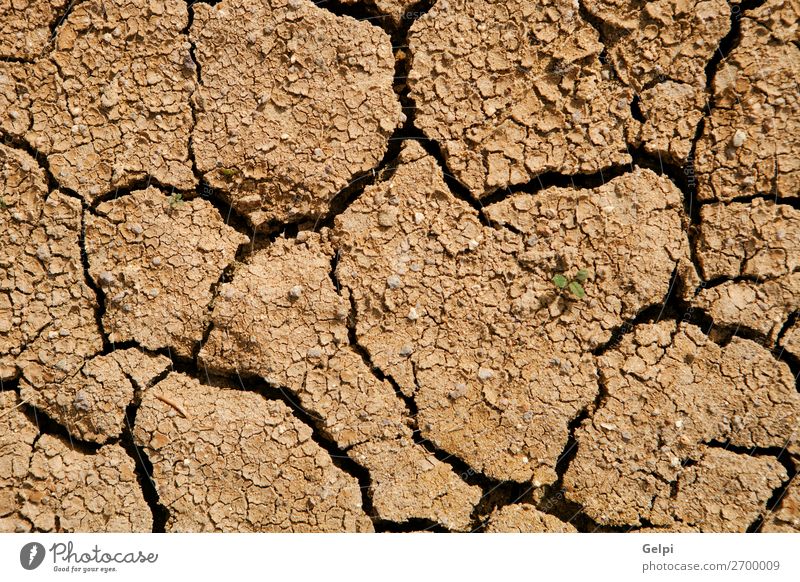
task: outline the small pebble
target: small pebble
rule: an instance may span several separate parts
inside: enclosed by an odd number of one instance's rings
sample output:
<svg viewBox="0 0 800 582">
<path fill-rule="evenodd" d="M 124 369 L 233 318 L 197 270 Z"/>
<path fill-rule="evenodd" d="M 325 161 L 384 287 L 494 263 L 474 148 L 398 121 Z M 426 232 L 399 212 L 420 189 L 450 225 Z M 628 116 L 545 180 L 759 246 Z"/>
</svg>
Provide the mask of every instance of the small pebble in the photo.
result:
<svg viewBox="0 0 800 582">
<path fill-rule="evenodd" d="M 380 226 L 385 227 L 391 227 L 395 225 L 397 221 L 397 212 L 393 209 L 385 210 L 379 213 L 378 218 L 378 222 Z"/>
<path fill-rule="evenodd" d="M 85 412 L 91 409 L 91 407 L 88 399 L 83 391 L 78 391 L 75 396 L 73 401 L 73 405 L 75 409 Z"/>
<path fill-rule="evenodd" d="M 448 397 L 452 400 L 456 400 L 466 395 L 467 393 L 467 386 L 462 383 L 457 383 L 454 388 L 448 393 Z"/>
<path fill-rule="evenodd" d="M 36 254 L 37 258 L 42 261 L 47 261 L 50 257 L 50 253 L 49 248 L 45 245 L 40 245 L 37 249 Z"/>
<path fill-rule="evenodd" d="M 302 296 L 303 290 L 302 286 L 298 285 L 292 287 L 289 292 L 289 297 L 294 300 L 298 299 Z"/>
</svg>

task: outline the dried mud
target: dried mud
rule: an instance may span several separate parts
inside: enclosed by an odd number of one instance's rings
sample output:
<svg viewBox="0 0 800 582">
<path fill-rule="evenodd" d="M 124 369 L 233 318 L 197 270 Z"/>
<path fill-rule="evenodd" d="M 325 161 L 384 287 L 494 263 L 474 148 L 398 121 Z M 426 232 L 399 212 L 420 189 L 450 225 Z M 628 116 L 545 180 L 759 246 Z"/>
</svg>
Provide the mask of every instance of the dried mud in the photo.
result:
<svg viewBox="0 0 800 582">
<path fill-rule="evenodd" d="M 798 0 L 507 0 L 222 0 L 211 4 L 178 0 L 0 1 L 0 531 L 342 532 L 405 531 L 566 532 L 616 531 L 800 532 L 797 471 L 800 466 L 800 141 Z"/>
</svg>

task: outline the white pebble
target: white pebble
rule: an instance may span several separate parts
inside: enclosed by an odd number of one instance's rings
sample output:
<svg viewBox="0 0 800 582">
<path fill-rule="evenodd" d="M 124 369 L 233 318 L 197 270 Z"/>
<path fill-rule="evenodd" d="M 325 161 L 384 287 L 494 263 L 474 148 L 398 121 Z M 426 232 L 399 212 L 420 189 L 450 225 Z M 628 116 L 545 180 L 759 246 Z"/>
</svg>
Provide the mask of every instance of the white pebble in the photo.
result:
<svg viewBox="0 0 800 582">
<path fill-rule="evenodd" d="M 295 300 L 300 298 L 302 295 L 303 291 L 303 287 L 299 285 L 296 285 L 290 289 L 289 294 L 290 298 Z"/>
</svg>

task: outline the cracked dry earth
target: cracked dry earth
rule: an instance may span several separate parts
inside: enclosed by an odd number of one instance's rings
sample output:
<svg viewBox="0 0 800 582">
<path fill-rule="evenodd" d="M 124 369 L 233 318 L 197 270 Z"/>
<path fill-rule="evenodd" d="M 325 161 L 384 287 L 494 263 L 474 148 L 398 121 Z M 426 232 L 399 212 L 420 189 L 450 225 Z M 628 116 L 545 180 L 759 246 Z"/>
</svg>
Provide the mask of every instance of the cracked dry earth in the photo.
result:
<svg viewBox="0 0 800 582">
<path fill-rule="evenodd" d="M 0 0 L 0 531 L 563 532 L 619 531 L 800 532 L 800 91 L 799 0 L 218 0 Z"/>
</svg>

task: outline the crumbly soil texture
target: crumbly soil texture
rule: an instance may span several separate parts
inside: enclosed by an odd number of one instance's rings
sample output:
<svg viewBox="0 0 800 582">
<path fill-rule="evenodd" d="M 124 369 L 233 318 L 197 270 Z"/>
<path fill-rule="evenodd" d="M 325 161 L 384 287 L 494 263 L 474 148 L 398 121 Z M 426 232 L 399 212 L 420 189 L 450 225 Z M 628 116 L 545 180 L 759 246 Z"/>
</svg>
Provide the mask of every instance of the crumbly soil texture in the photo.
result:
<svg viewBox="0 0 800 582">
<path fill-rule="evenodd" d="M 800 532 L 800 0 L 0 0 L 0 532 Z"/>
</svg>

